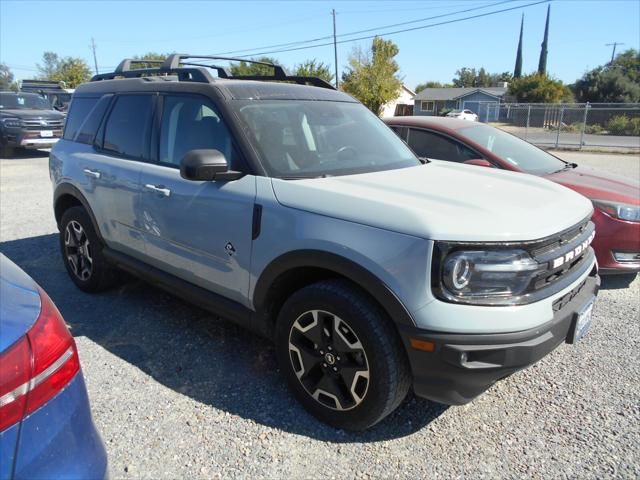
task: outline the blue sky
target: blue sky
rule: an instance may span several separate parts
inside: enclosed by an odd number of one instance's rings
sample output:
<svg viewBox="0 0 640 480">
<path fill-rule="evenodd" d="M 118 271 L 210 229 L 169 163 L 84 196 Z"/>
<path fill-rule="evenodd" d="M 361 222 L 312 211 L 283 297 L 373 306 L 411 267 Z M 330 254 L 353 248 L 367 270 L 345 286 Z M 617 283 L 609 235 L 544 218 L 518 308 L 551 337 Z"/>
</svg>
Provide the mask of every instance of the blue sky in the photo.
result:
<svg viewBox="0 0 640 480">
<path fill-rule="evenodd" d="M 538 0 L 516 0 L 508 2 L 498 0 L 332 1 L 133 1 L 58 1 L 0 0 L 0 61 L 9 65 L 17 78 L 32 78 L 44 51 L 49 50 L 64 56 L 82 57 L 94 68 L 89 45 L 93 36 L 97 46 L 99 71 L 111 71 L 122 58 L 151 51 L 208 54 L 250 49 L 238 55 L 279 49 L 264 49 L 260 47 L 325 37 L 332 34 L 331 8 L 336 8 L 338 35 L 369 29 L 374 30 L 354 37 L 377 33 L 395 42 L 401 50 L 397 58 L 406 84 L 411 88 L 427 80 L 450 81 L 459 67 L 484 67 L 491 72 L 513 71 L 521 14 L 525 13 L 523 71 L 528 72 L 536 69 L 543 34 L 547 3 L 540 4 L 484 17 L 392 35 L 385 32 L 435 23 L 533 3 Z M 553 0 L 551 6 L 548 71 L 561 80 L 571 83 L 586 71 L 609 60 L 612 50 L 604 44 L 616 41 L 624 43 L 619 49 L 640 48 L 640 0 Z M 287 67 L 315 58 L 333 66 L 333 46 L 271 54 Z M 338 63 L 342 72 L 353 46 L 369 47 L 371 39 L 339 44 Z M 378 27 L 447 14 L 483 6 L 487 8 L 391 28 Z M 355 36 L 343 36 L 338 40 L 348 40 Z"/>
</svg>

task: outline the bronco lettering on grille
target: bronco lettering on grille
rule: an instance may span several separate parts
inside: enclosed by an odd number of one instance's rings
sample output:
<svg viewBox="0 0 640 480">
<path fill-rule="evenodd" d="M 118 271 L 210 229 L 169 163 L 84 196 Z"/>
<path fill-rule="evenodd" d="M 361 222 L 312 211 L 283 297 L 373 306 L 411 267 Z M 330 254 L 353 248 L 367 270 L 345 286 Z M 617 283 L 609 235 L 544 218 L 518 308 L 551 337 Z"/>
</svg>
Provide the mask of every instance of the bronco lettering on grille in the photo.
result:
<svg viewBox="0 0 640 480">
<path fill-rule="evenodd" d="M 593 240 L 595 236 L 595 230 L 582 244 L 577 246 L 571 251 L 566 253 L 562 256 L 554 259 L 551 263 L 552 263 L 552 268 L 555 269 L 572 260 L 580 256 L 589 246 Z"/>
</svg>

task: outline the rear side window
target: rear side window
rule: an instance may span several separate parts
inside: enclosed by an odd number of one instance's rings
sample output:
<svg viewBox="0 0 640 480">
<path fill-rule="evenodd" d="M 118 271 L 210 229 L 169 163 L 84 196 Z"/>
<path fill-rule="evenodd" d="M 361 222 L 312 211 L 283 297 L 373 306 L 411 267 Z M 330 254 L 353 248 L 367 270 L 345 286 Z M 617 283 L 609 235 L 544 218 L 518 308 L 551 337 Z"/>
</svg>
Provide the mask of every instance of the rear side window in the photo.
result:
<svg viewBox="0 0 640 480">
<path fill-rule="evenodd" d="M 73 140 L 77 133 L 80 127 L 99 100 L 99 97 L 92 97 L 90 98 L 84 97 L 74 98 L 71 104 L 67 117 L 64 130 L 64 139 Z"/>
<path fill-rule="evenodd" d="M 458 162 L 479 158 L 479 155 L 475 153 L 467 147 L 458 142 L 433 132 L 415 129 L 410 129 L 408 144 L 418 156 L 434 159 Z"/>
<path fill-rule="evenodd" d="M 135 159 L 145 158 L 151 119 L 153 97 L 149 95 L 122 95 L 117 98 L 109 116 L 105 127 L 103 148 L 124 156 Z"/>
<path fill-rule="evenodd" d="M 74 141 L 80 143 L 89 144 L 93 144 L 98 129 L 112 97 L 110 94 L 101 98 L 96 104 L 80 127 Z"/>
</svg>

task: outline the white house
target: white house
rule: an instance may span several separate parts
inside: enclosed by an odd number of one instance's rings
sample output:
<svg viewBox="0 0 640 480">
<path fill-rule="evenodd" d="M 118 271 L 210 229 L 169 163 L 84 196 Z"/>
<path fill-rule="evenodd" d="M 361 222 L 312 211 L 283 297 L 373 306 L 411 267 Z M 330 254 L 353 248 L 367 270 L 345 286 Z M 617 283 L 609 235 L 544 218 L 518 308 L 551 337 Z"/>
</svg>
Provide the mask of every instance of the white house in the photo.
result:
<svg viewBox="0 0 640 480">
<path fill-rule="evenodd" d="M 396 99 L 384 105 L 381 116 L 382 117 L 413 115 L 413 110 L 415 93 L 403 84 Z"/>
</svg>

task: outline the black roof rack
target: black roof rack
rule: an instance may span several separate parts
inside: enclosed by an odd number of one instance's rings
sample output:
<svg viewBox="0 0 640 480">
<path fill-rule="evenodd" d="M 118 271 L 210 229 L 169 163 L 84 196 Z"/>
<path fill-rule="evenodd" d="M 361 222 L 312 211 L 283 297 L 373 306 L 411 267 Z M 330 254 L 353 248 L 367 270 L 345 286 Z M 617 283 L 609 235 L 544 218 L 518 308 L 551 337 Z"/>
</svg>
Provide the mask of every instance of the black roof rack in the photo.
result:
<svg viewBox="0 0 640 480">
<path fill-rule="evenodd" d="M 182 54 L 171 54 L 164 60 L 149 60 L 123 59 L 113 72 L 95 75 L 90 81 L 108 80 L 118 78 L 137 78 L 156 75 L 177 75 L 179 81 L 189 81 L 209 83 L 216 80 L 204 69 L 212 69 L 216 71 L 219 78 L 241 80 L 278 81 L 291 82 L 336 90 L 334 86 L 322 79 L 315 77 L 289 75 L 285 68 L 273 63 L 230 57 Z M 217 65 L 200 63 L 199 60 L 220 60 L 242 62 L 268 66 L 274 69 L 273 75 L 232 75 L 227 68 Z M 133 63 L 159 64 L 159 68 L 151 68 L 131 69 Z M 183 62 L 188 59 L 195 60 L 195 62 Z"/>
</svg>

